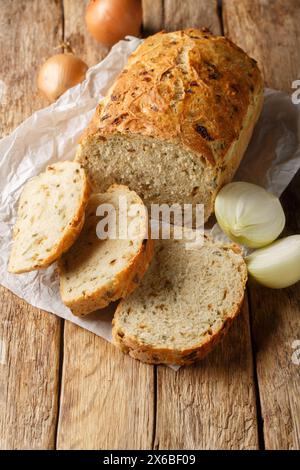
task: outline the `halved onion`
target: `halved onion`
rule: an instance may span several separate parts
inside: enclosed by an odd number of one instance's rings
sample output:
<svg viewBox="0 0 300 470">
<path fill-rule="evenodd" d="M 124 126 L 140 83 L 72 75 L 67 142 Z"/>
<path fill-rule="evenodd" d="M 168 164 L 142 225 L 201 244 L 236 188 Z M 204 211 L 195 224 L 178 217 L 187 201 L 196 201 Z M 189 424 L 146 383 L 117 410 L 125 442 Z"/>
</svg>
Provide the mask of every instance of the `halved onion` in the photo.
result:
<svg viewBox="0 0 300 470">
<path fill-rule="evenodd" d="M 300 280 L 300 235 L 292 235 L 278 240 L 266 247 L 256 250 L 245 258 L 248 270 L 251 276 L 256 279 L 259 283 L 268 287 L 277 289 L 287 287 L 292 285 Z"/>
<path fill-rule="evenodd" d="M 271 243 L 279 236 L 283 229 L 285 224 L 285 217 L 283 209 L 278 198 L 257 185 L 245 182 L 234 182 L 228 184 L 221 189 L 216 198 L 215 205 L 215 214 L 218 222 L 221 228 L 229 238 L 236 242 L 249 247 L 254 248 L 262 247 Z"/>
</svg>

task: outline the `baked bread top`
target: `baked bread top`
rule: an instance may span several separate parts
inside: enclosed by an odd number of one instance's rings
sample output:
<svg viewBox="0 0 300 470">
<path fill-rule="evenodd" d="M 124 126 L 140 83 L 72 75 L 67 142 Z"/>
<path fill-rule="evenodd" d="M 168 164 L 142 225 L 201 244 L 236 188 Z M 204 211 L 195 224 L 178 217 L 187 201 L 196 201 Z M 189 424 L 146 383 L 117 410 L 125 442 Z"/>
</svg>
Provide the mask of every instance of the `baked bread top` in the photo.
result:
<svg viewBox="0 0 300 470">
<path fill-rule="evenodd" d="M 80 233 L 84 220 L 84 213 L 90 192 L 89 184 L 84 170 L 78 162 L 65 161 L 48 166 L 46 171 L 28 181 L 25 185 L 20 198 L 17 217 L 13 232 L 13 245 L 9 261 L 8 270 L 13 273 L 21 273 L 43 268 L 48 266 L 60 257 L 62 253 L 70 247 Z"/>
<path fill-rule="evenodd" d="M 109 134 L 141 134 L 169 141 L 175 141 L 200 154 L 210 166 L 221 165 L 233 142 L 237 140 L 242 129 L 249 107 L 262 95 L 263 81 L 255 60 L 249 57 L 246 53 L 227 38 L 213 35 L 207 30 L 188 29 L 169 33 L 161 32 L 147 38 L 130 57 L 128 63 L 98 107 L 95 115 L 88 129 L 82 138 L 95 132 L 105 137 Z"/>
</svg>

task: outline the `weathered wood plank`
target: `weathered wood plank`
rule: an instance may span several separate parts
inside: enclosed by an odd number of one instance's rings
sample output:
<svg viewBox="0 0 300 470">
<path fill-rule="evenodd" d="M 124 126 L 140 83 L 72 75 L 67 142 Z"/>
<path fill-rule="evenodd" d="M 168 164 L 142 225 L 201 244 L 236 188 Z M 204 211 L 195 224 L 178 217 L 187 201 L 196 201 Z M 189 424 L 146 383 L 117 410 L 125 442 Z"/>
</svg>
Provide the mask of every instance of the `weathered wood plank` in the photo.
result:
<svg viewBox="0 0 300 470">
<path fill-rule="evenodd" d="M 293 342 L 300 339 L 299 315 L 300 311 L 300 293 L 299 284 L 289 289 L 274 291 L 250 284 L 250 296 L 258 380 L 262 413 L 265 445 L 267 449 L 300 449 L 300 366 L 292 362 Z M 239 2 L 224 0 L 224 20 L 226 33 L 257 60 L 262 68 L 267 85 L 291 91 L 291 82 L 300 77 L 300 9 L 298 0 L 287 1 L 282 0 L 272 1 L 246 0 Z M 284 207 L 288 217 L 287 230 L 295 234 L 300 232 L 300 219 L 299 202 L 300 198 L 298 174 L 283 196 Z"/>
<path fill-rule="evenodd" d="M 95 40 L 88 32 L 85 25 L 85 15 L 86 5 L 88 4 L 88 0 L 63 0 L 64 18 L 65 18 L 64 25 L 64 33 L 65 41 L 70 43 L 70 45 L 74 53 L 86 61 L 87 65 L 90 67 L 101 61 L 107 54 L 109 50 L 109 48 L 95 41 Z"/>
<path fill-rule="evenodd" d="M 61 321 L 56 317 L 33 308 L 3 288 L 0 289 L 0 449 L 49 449 L 54 448 L 55 440 L 58 401 L 59 359 Z M 15 0 L 11 1 L 1 0 L 0 7 L 1 92 L 1 132 L 2 136 L 7 134 L 34 111 L 47 103 L 38 94 L 35 81 L 37 68 L 45 58 L 53 53 L 53 48 L 61 41 L 61 7 L 59 1 L 53 1 L 48 9 L 38 0 Z"/>
<path fill-rule="evenodd" d="M 168 31 L 181 29 L 187 27 L 198 27 L 196 28 L 206 27 L 216 34 L 219 34 L 221 30 L 221 24 L 217 12 L 217 0 L 184 0 L 142 0 L 143 10 L 143 27 L 145 34 L 151 34 L 163 29 Z"/>
<path fill-rule="evenodd" d="M 33 308 L 13 295 L 6 289 L 0 288 L 0 386 L 0 449 L 53 449 L 55 445 L 55 440 L 57 417 L 59 379 L 60 319 L 47 313 Z"/>
<path fill-rule="evenodd" d="M 64 355 L 62 388 L 57 446 L 62 449 L 102 449 L 151 448 L 153 436 L 154 416 L 154 378 L 153 367 L 141 364 L 126 357 L 105 341 L 98 337 L 66 321 L 64 336 Z M 64 0 L 65 20 L 65 38 L 69 39 L 76 52 L 90 65 L 99 61 L 105 52 L 104 48 L 90 38 L 84 23 L 84 12 L 85 6 L 83 0 Z"/>
<path fill-rule="evenodd" d="M 154 411 L 153 366 L 148 366 L 133 360 L 102 339 L 66 321 L 65 328 L 63 373 L 60 414 L 57 444 L 57 449 L 152 449 Z"/>
<path fill-rule="evenodd" d="M 250 296 L 253 321 L 253 330 L 257 367 L 257 371 L 262 413 L 265 445 L 267 449 L 300 449 L 300 365 L 292 363 L 293 347 L 293 342 L 300 339 L 299 315 L 300 311 L 300 293 L 299 284 L 293 288 L 277 291 L 270 291 L 262 287 L 250 285 Z"/>
<path fill-rule="evenodd" d="M 165 367 L 158 367 L 157 378 L 157 424 L 155 440 L 155 448 L 162 449 L 254 449 L 258 448 L 255 394 L 248 316 L 247 302 L 245 302 L 241 315 L 236 321 L 225 340 L 205 359 L 196 366 L 183 368 L 177 373 Z"/>
<path fill-rule="evenodd" d="M 299 46 L 300 40 L 300 6 L 298 0 L 254 0 L 245 0 L 241 1 L 229 0 L 223 0 L 223 14 L 225 34 L 240 45 L 243 49 L 251 54 L 257 61 L 262 71 L 267 85 L 272 88 L 281 89 L 291 92 L 291 82 L 300 77 L 300 50 Z"/>
<path fill-rule="evenodd" d="M 218 448 L 227 449 L 258 448 L 256 417 L 256 404 L 253 377 L 251 347 L 247 306 L 245 306 L 242 315 L 238 320 L 224 343 L 204 361 L 197 366 L 180 369 L 177 373 L 165 367 L 157 366 L 157 407 L 155 447 L 161 449 L 175 449 Z M 144 1 L 144 25 L 147 32 L 163 29 L 170 30 L 193 26 L 200 27 L 207 26 L 215 33 L 220 33 L 221 26 L 217 12 L 217 2 L 201 0 L 184 2 L 172 0 L 163 2 Z"/>
</svg>

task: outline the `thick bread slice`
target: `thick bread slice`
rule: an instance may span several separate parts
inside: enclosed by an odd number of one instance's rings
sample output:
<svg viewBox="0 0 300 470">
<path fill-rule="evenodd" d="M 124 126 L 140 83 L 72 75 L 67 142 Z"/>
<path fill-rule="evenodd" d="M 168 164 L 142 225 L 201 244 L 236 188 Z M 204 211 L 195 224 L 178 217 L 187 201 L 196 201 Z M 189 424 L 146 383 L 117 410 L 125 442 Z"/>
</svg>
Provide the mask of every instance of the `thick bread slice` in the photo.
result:
<svg viewBox="0 0 300 470">
<path fill-rule="evenodd" d="M 153 255 L 153 241 L 146 238 L 148 234 L 148 223 L 146 210 L 141 200 L 136 193 L 123 186 L 113 185 L 106 193 L 92 195 L 88 204 L 86 214 L 86 221 L 81 234 L 77 241 L 59 262 L 60 288 L 63 302 L 72 310 L 73 314 L 83 316 L 98 309 L 103 308 L 113 301 L 125 297 L 136 288 L 148 267 Z M 127 220 L 128 226 L 134 227 L 133 238 L 121 239 L 99 239 L 96 232 L 96 227 L 101 218 L 96 215 L 97 207 L 103 204 L 110 204 L 115 208 L 117 216 L 116 225 L 118 236 L 119 224 L 119 197 L 126 198 L 127 204 Z M 137 204 L 138 212 L 132 213 L 133 204 Z M 113 216 L 110 212 L 107 220 L 111 222 Z"/>
<path fill-rule="evenodd" d="M 261 111 L 263 100 L 263 80 L 255 61 L 227 38 L 213 35 L 205 30 L 188 29 L 174 32 L 161 32 L 147 38 L 130 57 L 126 66 L 101 102 L 90 125 L 82 137 L 76 157 L 86 168 L 94 190 L 103 192 L 113 183 L 125 184 L 137 192 L 146 204 L 201 203 L 205 206 L 205 220 L 212 213 L 216 194 L 225 183 L 229 182 L 237 169 L 251 137 L 253 129 Z"/>
<path fill-rule="evenodd" d="M 234 245 L 220 245 L 205 237 L 205 244 L 196 250 L 186 250 L 184 241 L 170 240 L 160 240 L 156 245 L 155 255 L 151 266 L 139 288 L 128 299 L 121 301 L 116 311 L 113 322 L 113 341 L 120 348 L 134 358 L 144 362 L 155 364 L 161 363 L 182 365 L 192 363 L 204 357 L 224 334 L 238 313 L 243 300 L 247 274 L 246 266 L 238 248 Z"/>
<path fill-rule="evenodd" d="M 20 198 L 17 219 L 13 233 L 13 245 L 8 266 L 8 270 L 13 273 L 22 273 L 47 267 L 61 256 L 74 242 L 81 230 L 84 220 L 84 213 L 90 192 L 88 180 L 84 170 L 78 162 L 65 161 L 48 166 L 46 171 L 28 181 L 24 187 Z"/>
</svg>

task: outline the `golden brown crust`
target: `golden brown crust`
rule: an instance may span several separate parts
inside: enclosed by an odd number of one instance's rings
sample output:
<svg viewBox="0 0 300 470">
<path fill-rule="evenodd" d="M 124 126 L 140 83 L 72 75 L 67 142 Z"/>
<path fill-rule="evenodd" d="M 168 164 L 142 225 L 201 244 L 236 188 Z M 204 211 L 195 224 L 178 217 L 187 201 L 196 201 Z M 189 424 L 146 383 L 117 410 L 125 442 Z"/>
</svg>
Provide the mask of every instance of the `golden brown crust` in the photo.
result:
<svg viewBox="0 0 300 470">
<path fill-rule="evenodd" d="M 260 73 L 255 61 L 227 38 L 213 35 L 205 30 L 188 29 L 171 33 L 160 32 L 146 39 L 130 57 L 127 65 L 109 91 L 106 97 L 99 106 L 89 128 L 81 139 L 82 144 L 86 137 L 95 133 L 103 138 L 111 134 L 131 135 L 139 134 L 177 143 L 201 155 L 210 166 L 220 166 L 233 144 L 239 137 L 249 108 L 257 97 L 262 95 L 263 83 Z"/>
<path fill-rule="evenodd" d="M 119 329 L 117 323 L 122 310 L 122 300 L 116 310 L 113 320 L 113 329 L 112 331 L 113 343 L 125 353 L 130 355 L 133 358 L 149 364 L 162 364 L 185 365 L 189 365 L 202 359 L 212 350 L 227 333 L 232 323 L 239 313 L 243 303 L 245 290 L 247 279 L 247 271 L 244 261 L 241 269 L 243 272 L 242 284 L 240 290 L 240 301 L 228 315 L 221 326 L 212 334 L 207 334 L 204 341 L 188 349 L 180 350 L 164 348 L 156 348 L 151 345 L 140 344 L 135 337 L 125 335 Z M 241 250 L 236 244 L 223 247 L 240 254 Z"/>
</svg>

